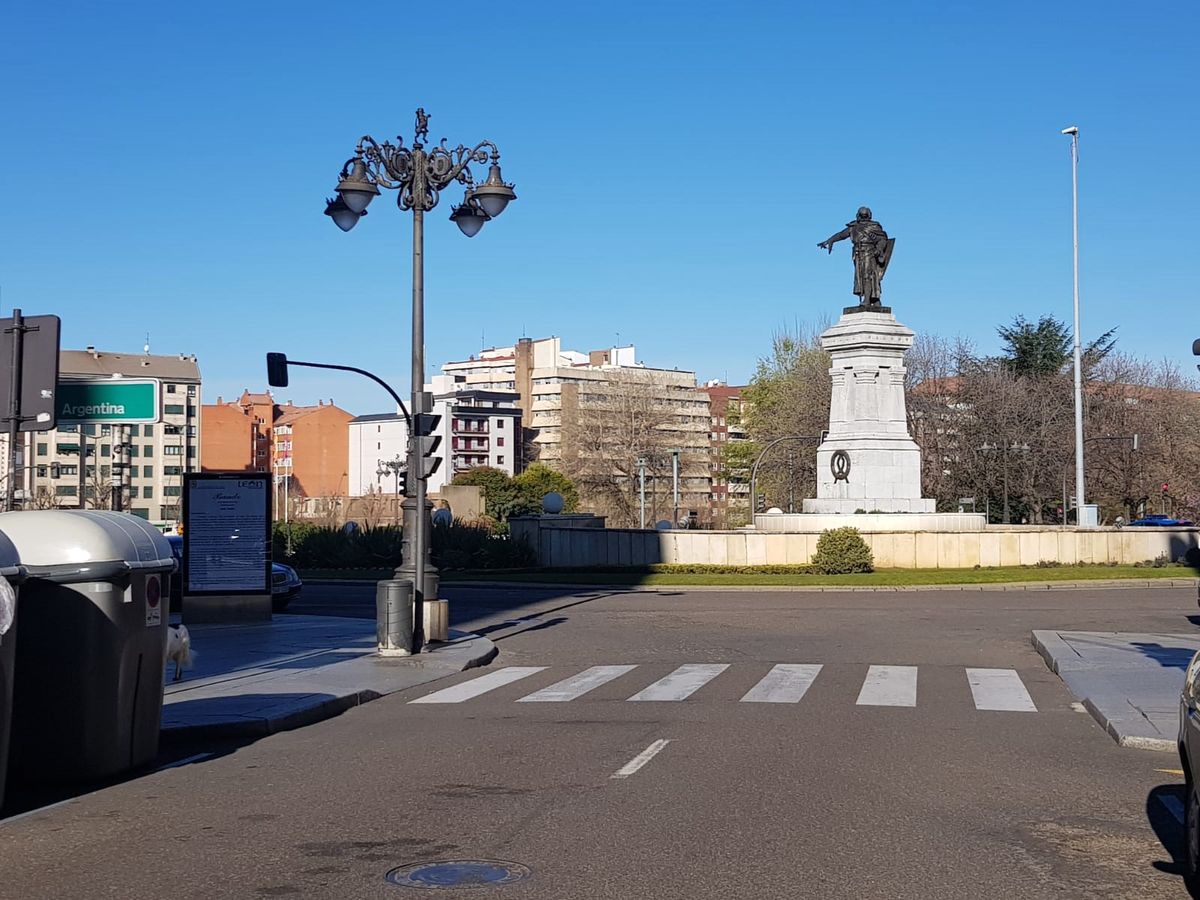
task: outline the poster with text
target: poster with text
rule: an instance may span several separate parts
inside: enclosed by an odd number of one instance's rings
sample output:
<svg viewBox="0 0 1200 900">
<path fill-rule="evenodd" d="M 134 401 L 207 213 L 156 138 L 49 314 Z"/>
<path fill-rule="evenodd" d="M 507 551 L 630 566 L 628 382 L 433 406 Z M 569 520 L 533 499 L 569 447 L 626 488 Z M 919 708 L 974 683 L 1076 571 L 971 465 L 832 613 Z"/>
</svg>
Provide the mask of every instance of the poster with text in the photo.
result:
<svg viewBox="0 0 1200 900">
<path fill-rule="evenodd" d="M 216 474 L 190 474 L 185 478 L 183 564 L 184 594 L 262 594 L 270 592 L 270 490 L 267 475 L 258 473 Z"/>
</svg>

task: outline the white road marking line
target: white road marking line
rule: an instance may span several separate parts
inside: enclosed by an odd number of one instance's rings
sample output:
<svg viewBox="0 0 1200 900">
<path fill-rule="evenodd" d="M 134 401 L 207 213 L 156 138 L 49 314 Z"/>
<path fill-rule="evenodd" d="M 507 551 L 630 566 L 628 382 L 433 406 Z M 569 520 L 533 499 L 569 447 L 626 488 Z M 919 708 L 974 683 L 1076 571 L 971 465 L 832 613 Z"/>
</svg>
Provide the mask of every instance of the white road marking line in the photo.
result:
<svg viewBox="0 0 1200 900">
<path fill-rule="evenodd" d="M 669 739 L 660 739 L 655 741 L 611 776 L 612 779 L 624 779 L 634 774 L 643 767 L 669 743 Z"/>
<path fill-rule="evenodd" d="M 1158 798 L 1163 807 L 1175 818 L 1180 825 L 1184 824 L 1185 818 L 1185 811 L 1182 803 L 1176 796 L 1169 794 L 1159 794 Z"/>
<path fill-rule="evenodd" d="M 1037 708 L 1015 670 L 1005 669 L 966 668 L 966 674 L 976 708 L 980 710 L 1037 712 Z"/>
<path fill-rule="evenodd" d="M 630 701 L 679 701 L 685 699 L 730 666 L 726 664 L 685 664 L 631 697 L 626 698 Z"/>
<path fill-rule="evenodd" d="M 160 767 L 157 771 L 162 771 L 175 768 L 180 767 L 212 757 L 214 754 L 211 752 L 202 752 L 173 762 Z"/>
<path fill-rule="evenodd" d="M 572 700 L 635 669 L 636 665 L 602 665 L 588 668 L 582 672 L 521 698 L 516 702 L 564 702 Z"/>
<path fill-rule="evenodd" d="M 906 707 L 916 707 L 917 680 L 918 668 L 913 666 L 899 666 L 871 665 L 869 669 L 857 700 L 856 705 Z"/>
<path fill-rule="evenodd" d="M 821 670 L 822 666 L 818 664 L 778 664 L 773 667 L 769 673 L 741 698 L 740 702 L 781 703 L 796 703 L 802 698 Z"/>
<path fill-rule="evenodd" d="M 547 667 L 541 666 L 518 667 L 514 666 L 493 671 L 479 677 L 410 701 L 410 704 L 439 704 L 463 702 L 541 671 Z"/>
</svg>

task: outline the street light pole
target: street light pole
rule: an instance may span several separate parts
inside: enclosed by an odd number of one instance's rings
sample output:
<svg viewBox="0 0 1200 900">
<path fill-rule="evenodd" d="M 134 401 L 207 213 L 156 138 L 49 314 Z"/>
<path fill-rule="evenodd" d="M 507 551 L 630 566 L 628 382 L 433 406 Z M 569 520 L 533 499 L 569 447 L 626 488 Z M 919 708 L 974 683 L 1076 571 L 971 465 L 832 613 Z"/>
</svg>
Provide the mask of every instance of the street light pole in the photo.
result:
<svg viewBox="0 0 1200 900">
<path fill-rule="evenodd" d="M 406 148 L 403 138 L 380 143 L 368 135 L 360 138 L 353 157 L 344 163 L 336 189 L 337 198 L 328 200 L 325 212 L 343 232 L 354 228 L 382 187 L 397 191 L 399 208 L 413 211 L 411 393 L 408 457 L 409 494 L 403 504 L 402 564 L 396 569 L 396 578 L 413 584 L 413 651 L 420 652 L 424 642 L 425 601 L 437 599 L 437 575 L 431 561 L 428 534 L 430 514 L 427 504 L 423 442 L 418 432 L 425 415 L 431 411 L 431 396 L 424 391 L 424 250 L 423 215 L 437 205 L 442 190 L 457 182 L 466 186 L 463 202 L 452 209 L 450 218 L 468 238 L 474 236 L 488 220 L 497 217 L 516 196 L 512 185 L 502 180 L 497 146 L 490 141 L 481 141 L 470 149 L 461 144 L 452 150 L 442 143 L 427 149 L 429 116 L 418 108 L 412 146 Z M 475 183 L 470 164 L 490 164 L 486 181 Z"/>
<path fill-rule="evenodd" d="M 1084 525 L 1085 488 L 1081 355 L 1078 248 L 1078 126 L 1070 126 L 1061 132 L 1071 137 L 1073 245 L 1073 263 L 1074 367 L 1074 410 L 1076 473 L 1077 527 Z"/>
</svg>

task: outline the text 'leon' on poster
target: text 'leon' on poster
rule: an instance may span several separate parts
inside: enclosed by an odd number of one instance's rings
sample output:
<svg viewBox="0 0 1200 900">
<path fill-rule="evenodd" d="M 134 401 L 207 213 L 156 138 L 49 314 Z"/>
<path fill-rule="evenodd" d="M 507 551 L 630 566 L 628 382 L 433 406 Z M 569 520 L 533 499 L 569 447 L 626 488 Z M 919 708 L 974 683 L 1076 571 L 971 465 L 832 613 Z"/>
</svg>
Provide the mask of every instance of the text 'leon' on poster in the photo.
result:
<svg viewBox="0 0 1200 900">
<path fill-rule="evenodd" d="M 270 593 L 270 493 L 268 475 L 259 473 L 217 474 L 189 474 L 185 480 L 184 525 L 184 592 L 191 594 L 245 594 Z"/>
</svg>

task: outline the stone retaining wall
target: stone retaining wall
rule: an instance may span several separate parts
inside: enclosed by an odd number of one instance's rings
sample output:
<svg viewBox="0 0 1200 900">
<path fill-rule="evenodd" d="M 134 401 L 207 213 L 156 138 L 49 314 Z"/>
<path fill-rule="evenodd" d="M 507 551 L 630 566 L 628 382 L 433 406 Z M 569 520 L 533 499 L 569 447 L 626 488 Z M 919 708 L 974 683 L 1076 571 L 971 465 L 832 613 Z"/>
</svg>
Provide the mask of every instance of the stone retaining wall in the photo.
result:
<svg viewBox="0 0 1200 900">
<path fill-rule="evenodd" d="M 1172 561 L 1200 552 L 1200 528 L 1053 529 L 1009 526 L 1001 530 L 947 533 L 919 532 L 863 533 L 878 568 L 960 568 L 1031 565 L 1043 561 L 1130 564 L 1165 556 Z M 635 529 L 554 528 L 540 527 L 535 517 L 512 521 L 514 538 L 528 540 L 537 552 L 539 564 L 546 567 L 635 566 L 662 563 L 729 565 L 807 564 L 811 560 L 819 534 L 759 533 L 748 531 L 646 531 Z"/>
</svg>

